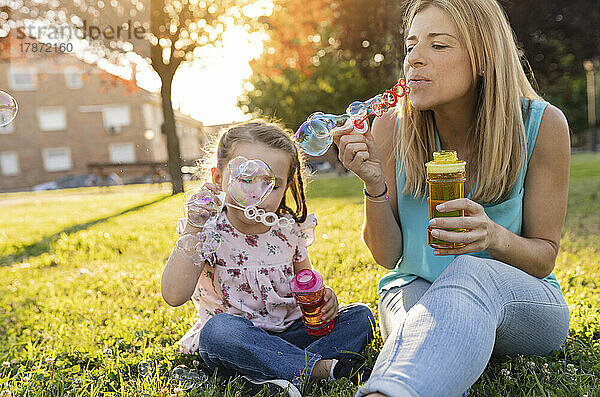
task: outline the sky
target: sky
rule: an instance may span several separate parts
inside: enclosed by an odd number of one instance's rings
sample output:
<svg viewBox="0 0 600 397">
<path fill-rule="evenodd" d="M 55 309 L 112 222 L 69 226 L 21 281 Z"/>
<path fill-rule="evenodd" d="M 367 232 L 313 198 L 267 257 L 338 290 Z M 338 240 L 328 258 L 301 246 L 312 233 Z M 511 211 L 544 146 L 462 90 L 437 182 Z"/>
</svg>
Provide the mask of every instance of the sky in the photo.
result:
<svg viewBox="0 0 600 397">
<path fill-rule="evenodd" d="M 258 57 L 262 52 L 262 37 L 257 34 L 249 37 L 246 32 L 238 28 L 225 32 L 224 45 L 220 50 L 208 49 L 207 60 L 202 65 L 199 61 L 190 66 L 181 66 L 174 78 L 173 86 L 174 106 L 179 106 L 179 110 L 200 120 L 207 125 L 217 124 L 248 119 L 237 106 L 237 98 L 243 91 L 244 80 L 248 79 L 252 72 L 249 62 L 253 57 Z"/>
<path fill-rule="evenodd" d="M 233 19 L 229 20 L 223 33 L 221 47 L 203 46 L 193 53 L 198 57 L 192 64 L 182 63 L 175 75 L 172 88 L 173 107 L 201 121 L 206 125 L 220 124 L 249 119 L 237 106 L 237 98 L 243 92 L 245 80 L 250 77 L 252 72 L 249 63 L 253 58 L 259 57 L 263 50 L 263 41 L 268 37 L 263 33 L 248 33 L 241 27 L 233 25 Z M 125 78 L 131 78 L 131 68 L 126 65 L 115 65 L 100 57 L 92 51 L 88 51 L 89 45 L 86 40 L 80 40 L 76 37 L 69 37 L 68 43 L 73 43 L 76 56 L 89 63 L 96 63 L 102 69 Z M 142 88 L 155 92 L 160 92 L 160 79 L 148 63 L 131 50 L 126 57 L 138 64 L 136 77 L 138 83 Z M 253 17 L 272 14 L 273 8 L 272 0 L 256 0 L 253 4 L 243 7 L 242 11 L 246 16 Z M 42 32 L 50 32 L 48 27 L 54 25 L 29 15 L 25 26 L 40 27 Z M 38 38 L 46 42 L 62 43 L 62 37 L 52 39 L 42 33 Z M 39 34 L 40 30 L 33 30 Z"/>
<path fill-rule="evenodd" d="M 259 57 L 263 50 L 263 41 L 268 37 L 263 33 L 249 33 L 239 26 L 228 26 L 223 34 L 223 44 L 221 48 L 207 46 L 201 49 L 200 59 L 192 64 L 181 64 L 175 75 L 172 88 L 173 94 L 173 107 L 201 121 L 206 125 L 212 125 L 247 120 L 250 116 L 244 114 L 237 106 L 237 99 L 244 89 L 244 85 L 251 87 L 246 81 L 251 75 L 252 71 L 249 63 L 253 58 Z M 151 91 L 160 91 L 160 81 L 157 75 L 149 69 L 145 72 L 138 73 L 138 84 L 142 87 Z M 272 12 L 272 4 L 270 0 L 258 0 L 256 7 L 248 6 L 247 13 L 258 16 Z"/>
<path fill-rule="evenodd" d="M 174 77 L 172 89 L 173 107 L 201 121 L 206 125 L 213 125 L 246 120 L 250 117 L 244 114 L 237 106 L 237 98 L 242 93 L 247 80 L 252 72 L 249 61 L 262 53 L 265 36 L 259 33 L 249 34 L 240 27 L 230 27 L 223 35 L 223 44 L 221 48 L 205 47 L 200 54 L 200 60 L 195 61 L 191 64 L 181 63 Z M 138 71 L 138 83 L 142 88 L 156 92 L 160 91 L 160 80 L 148 65 L 148 69 Z"/>
</svg>

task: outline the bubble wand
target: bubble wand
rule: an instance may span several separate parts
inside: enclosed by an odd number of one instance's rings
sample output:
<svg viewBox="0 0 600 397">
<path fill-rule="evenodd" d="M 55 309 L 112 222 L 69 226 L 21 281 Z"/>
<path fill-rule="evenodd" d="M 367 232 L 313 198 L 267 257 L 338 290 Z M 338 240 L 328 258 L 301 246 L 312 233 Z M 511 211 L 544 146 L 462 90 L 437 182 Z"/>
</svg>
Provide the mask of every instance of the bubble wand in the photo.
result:
<svg viewBox="0 0 600 397">
<path fill-rule="evenodd" d="M 350 104 L 347 108 L 345 113 L 341 115 L 324 114 L 323 112 L 316 112 L 310 115 L 306 121 L 300 126 L 294 136 L 296 144 L 306 153 L 312 156 L 319 156 L 325 153 L 329 148 L 334 140 L 331 131 L 334 127 L 339 127 L 351 123 L 353 127 L 353 131 L 363 134 L 367 131 L 368 125 L 367 121 L 370 116 L 380 117 L 383 113 L 397 104 L 399 99 L 410 92 L 410 88 L 406 85 L 406 81 L 400 78 L 393 88 L 385 91 L 364 102 L 356 101 Z"/>
</svg>

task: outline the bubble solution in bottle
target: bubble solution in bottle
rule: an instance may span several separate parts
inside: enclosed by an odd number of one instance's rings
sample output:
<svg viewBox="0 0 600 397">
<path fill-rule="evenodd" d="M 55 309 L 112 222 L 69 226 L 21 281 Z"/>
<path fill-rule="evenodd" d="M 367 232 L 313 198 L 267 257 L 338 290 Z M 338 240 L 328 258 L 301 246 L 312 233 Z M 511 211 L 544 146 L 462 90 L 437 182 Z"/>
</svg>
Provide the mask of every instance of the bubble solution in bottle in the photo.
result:
<svg viewBox="0 0 600 397">
<path fill-rule="evenodd" d="M 444 202 L 464 197 L 464 185 L 466 178 L 466 171 L 465 173 L 466 162 L 459 160 L 456 151 L 442 150 L 433 154 L 435 160 L 426 163 L 427 173 L 427 182 L 429 186 L 430 219 L 442 217 L 460 217 L 464 216 L 464 210 L 459 210 L 448 212 L 440 212 L 436 210 L 436 206 Z M 431 235 L 431 227 L 428 227 L 428 241 L 430 247 L 443 249 L 464 247 L 466 243 L 457 243 L 444 241 L 436 238 Z M 461 229 L 451 228 L 446 230 L 456 232 L 463 232 L 467 229 Z"/>
<path fill-rule="evenodd" d="M 325 303 L 324 296 L 325 288 L 322 277 L 318 272 L 308 269 L 304 269 L 299 271 L 291 281 L 291 288 L 295 298 L 301 309 L 303 315 L 302 320 L 309 335 L 314 336 L 321 336 L 329 333 L 334 329 L 335 323 L 333 320 L 327 322 L 322 319 L 321 310 Z"/>
</svg>

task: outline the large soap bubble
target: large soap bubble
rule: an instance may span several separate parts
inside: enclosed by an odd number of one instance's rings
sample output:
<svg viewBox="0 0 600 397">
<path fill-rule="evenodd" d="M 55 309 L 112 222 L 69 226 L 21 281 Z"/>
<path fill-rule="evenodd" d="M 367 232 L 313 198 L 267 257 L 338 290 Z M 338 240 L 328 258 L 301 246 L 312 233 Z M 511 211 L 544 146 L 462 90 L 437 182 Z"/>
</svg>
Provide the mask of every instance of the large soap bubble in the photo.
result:
<svg viewBox="0 0 600 397">
<path fill-rule="evenodd" d="M 364 134 L 368 128 L 368 118 L 373 115 L 379 117 L 383 115 L 385 111 L 397 105 L 399 99 L 410 92 L 404 79 L 399 79 L 398 83 L 391 89 L 375 96 L 364 102 L 356 101 L 352 102 L 347 108 L 345 113 L 341 115 L 325 114 L 322 112 L 313 113 L 298 129 L 294 137 L 295 143 L 306 153 L 312 156 L 319 156 L 325 153 L 329 148 L 333 142 L 332 129 L 351 123 L 354 132 Z"/>
<path fill-rule="evenodd" d="M 275 182 L 274 175 L 269 166 L 261 160 L 248 160 L 240 155 L 229 162 L 228 167 L 230 174 L 228 186 L 228 190 L 231 197 L 236 203 L 243 207 L 256 206 L 260 204 L 272 192 Z"/>
<path fill-rule="evenodd" d="M 4 91 L 0 90 L 0 127 L 4 127 L 13 121 L 17 114 L 18 110 L 18 105 L 15 99 L 11 95 Z"/>
<path fill-rule="evenodd" d="M 191 369 L 184 365 L 179 365 L 173 369 L 172 373 L 173 377 L 173 383 L 178 386 L 184 391 L 190 391 L 194 389 L 198 388 L 204 384 L 208 379 L 208 377 L 205 372 L 197 369 Z"/>
<path fill-rule="evenodd" d="M 219 197 L 214 194 L 206 187 L 202 187 L 201 189 L 188 191 L 184 194 L 184 198 L 186 209 L 188 222 L 193 226 L 198 227 L 202 227 L 208 219 L 215 216 L 219 211 L 224 199 L 223 197 Z"/>
<path fill-rule="evenodd" d="M 312 156 L 319 156 L 325 153 L 331 145 L 333 141 L 333 137 L 330 132 L 333 127 L 344 125 L 349 118 L 349 115 L 337 115 L 325 114 L 321 112 L 316 112 L 311 115 L 300 127 L 297 131 L 294 137 L 296 143 L 303 151 Z"/>
</svg>

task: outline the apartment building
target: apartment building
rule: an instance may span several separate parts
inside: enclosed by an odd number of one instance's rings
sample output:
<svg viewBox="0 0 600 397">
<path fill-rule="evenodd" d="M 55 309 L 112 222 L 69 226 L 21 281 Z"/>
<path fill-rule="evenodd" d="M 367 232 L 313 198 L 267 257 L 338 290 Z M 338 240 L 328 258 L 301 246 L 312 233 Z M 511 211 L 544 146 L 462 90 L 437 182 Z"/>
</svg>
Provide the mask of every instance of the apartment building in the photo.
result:
<svg viewBox="0 0 600 397">
<path fill-rule="evenodd" d="M 148 164 L 167 163 L 166 137 L 161 133 L 162 113 L 160 97 L 139 87 L 133 82 L 119 78 L 68 53 L 56 53 L 46 56 L 18 53 L 19 48 L 6 48 L 6 38 L 1 38 L 4 44 L 0 58 L 0 89 L 10 93 L 20 106 L 17 116 L 9 125 L 0 128 L 0 192 L 26 190 L 38 184 L 54 180 L 66 175 L 83 175 L 91 172 L 90 165 L 112 164 L 126 183 L 152 171 Z M 183 162 L 191 164 L 202 155 L 202 146 L 209 141 L 208 131 L 201 122 L 176 111 L 175 115 Z M 13 56 L 7 57 L 7 51 L 13 51 Z"/>
</svg>

